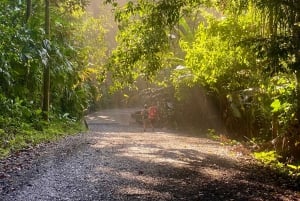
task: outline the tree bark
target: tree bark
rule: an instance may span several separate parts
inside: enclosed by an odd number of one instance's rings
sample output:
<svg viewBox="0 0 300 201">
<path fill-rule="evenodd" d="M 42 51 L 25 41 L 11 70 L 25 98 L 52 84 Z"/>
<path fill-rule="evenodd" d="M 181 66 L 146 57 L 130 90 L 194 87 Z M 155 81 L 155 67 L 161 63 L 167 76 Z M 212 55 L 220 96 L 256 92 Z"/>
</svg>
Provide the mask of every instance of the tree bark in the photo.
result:
<svg viewBox="0 0 300 201">
<path fill-rule="evenodd" d="M 295 60 L 296 60 L 295 64 L 296 74 L 297 84 L 296 88 L 297 104 L 297 111 L 296 115 L 298 120 L 299 125 L 300 123 L 300 43 L 299 45 L 300 41 L 300 1 L 296 1 L 295 5 L 294 5 L 296 9 L 295 15 L 295 19 L 293 27 L 293 36 L 295 47 L 296 45 L 295 52 Z"/>
<path fill-rule="evenodd" d="M 32 13 L 32 0 L 27 0 L 26 15 L 26 20 L 25 18 L 26 23 L 27 23 Z"/>
<path fill-rule="evenodd" d="M 50 59 L 52 58 L 49 58 L 44 68 L 43 81 L 43 103 L 42 107 L 43 115 L 44 120 L 47 121 L 49 120 L 49 112 L 50 86 Z M 50 0 L 45 0 L 45 29 L 46 39 L 50 40 Z"/>
</svg>

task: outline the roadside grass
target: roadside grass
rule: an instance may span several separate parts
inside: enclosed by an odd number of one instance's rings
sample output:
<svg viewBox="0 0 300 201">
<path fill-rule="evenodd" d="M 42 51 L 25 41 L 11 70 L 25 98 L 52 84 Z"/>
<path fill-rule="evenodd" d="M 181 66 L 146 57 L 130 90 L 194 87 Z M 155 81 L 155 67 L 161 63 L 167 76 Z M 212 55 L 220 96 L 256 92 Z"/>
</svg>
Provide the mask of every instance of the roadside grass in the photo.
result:
<svg viewBox="0 0 300 201">
<path fill-rule="evenodd" d="M 275 170 L 281 173 L 286 174 L 293 177 L 297 179 L 300 179 L 300 162 L 288 163 L 286 163 L 280 162 L 281 156 L 277 154 L 275 150 L 270 150 L 272 151 L 266 151 L 254 152 L 253 155 L 255 159 L 259 161 L 266 166 L 270 167 Z"/>
<path fill-rule="evenodd" d="M 239 144 L 239 142 L 235 140 L 228 138 L 226 135 L 217 133 L 214 129 L 208 129 L 206 135 L 209 138 L 215 141 L 219 141 L 221 144 L 222 145 L 235 145 Z"/>
<path fill-rule="evenodd" d="M 219 141 L 221 145 L 227 145 L 235 147 L 233 150 L 244 153 L 249 154 L 257 161 L 264 165 L 264 166 L 269 167 L 277 172 L 287 175 L 295 179 L 300 180 L 300 161 L 296 161 L 292 163 L 290 162 L 284 162 L 286 163 L 281 162 L 282 157 L 274 150 L 264 150 L 257 152 L 250 149 L 246 149 L 250 151 L 243 151 L 244 149 L 243 147 L 248 145 L 244 145 L 244 143 L 233 140 L 222 134 L 217 133 L 214 129 L 208 129 L 207 133 L 207 137 L 215 141 Z M 254 143 L 260 144 L 256 140 L 252 140 L 256 142 Z"/>
<path fill-rule="evenodd" d="M 0 137 L 1 141 L 0 148 L 0 159 L 5 158 L 12 154 L 24 149 L 28 148 L 33 147 L 41 143 L 45 143 L 55 141 L 60 139 L 66 136 L 76 134 L 85 131 L 86 129 L 83 123 L 79 121 L 74 121 L 67 119 L 58 119 L 50 122 L 50 123 L 41 121 L 38 126 L 25 123 L 17 126 L 11 126 L 4 129 L 0 129 Z"/>
</svg>

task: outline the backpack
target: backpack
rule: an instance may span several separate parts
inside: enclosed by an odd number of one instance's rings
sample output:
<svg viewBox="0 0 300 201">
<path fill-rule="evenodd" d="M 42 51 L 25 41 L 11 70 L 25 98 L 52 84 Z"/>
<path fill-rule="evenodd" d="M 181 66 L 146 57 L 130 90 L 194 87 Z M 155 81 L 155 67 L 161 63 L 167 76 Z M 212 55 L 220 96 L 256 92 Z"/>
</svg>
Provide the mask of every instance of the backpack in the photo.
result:
<svg viewBox="0 0 300 201">
<path fill-rule="evenodd" d="M 153 106 L 149 108 L 149 117 L 148 115 L 149 119 L 155 119 L 157 116 L 157 108 L 154 106 Z"/>
</svg>

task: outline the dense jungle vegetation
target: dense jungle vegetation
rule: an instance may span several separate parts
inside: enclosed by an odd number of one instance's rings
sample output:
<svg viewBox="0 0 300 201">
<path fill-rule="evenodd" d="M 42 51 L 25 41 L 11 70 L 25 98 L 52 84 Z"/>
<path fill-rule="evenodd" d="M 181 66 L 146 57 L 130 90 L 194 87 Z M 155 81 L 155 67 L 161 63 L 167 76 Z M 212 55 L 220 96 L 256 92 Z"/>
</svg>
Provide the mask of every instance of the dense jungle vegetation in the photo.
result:
<svg viewBox="0 0 300 201">
<path fill-rule="evenodd" d="M 141 82 L 144 78 L 157 88 L 167 89 L 167 98 L 174 100 L 175 112 L 173 119 L 178 127 L 206 125 L 204 129 L 224 126 L 226 134 L 237 139 L 251 142 L 258 150 L 276 150 L 276 156 L 281 156 L 282 160 L 296 161 L 300 159 L 300 96 L 299 92 L 300 66 L 300 2 L 296 0 L 191 0 L 139 0 L 118 4 L 121 1 L 105 0 L 112 6 L 118 29 L 116 38 L 117 46 L 112 52 L 106 47 L 104 19 L 90 16 L 84 10 L 90 1 L 70 0 L 26 0 L 13 1 L 5 0 L 0 3 L 1 36 L 0 85 L 0 122 L 1 154 L 6 154 L 11 150 L 38 142 L 34 132 L 43 133 L 61 123 L 71 126 L 82 118 L 84 109 L 93 108 L 109 100 L 108 90 L 118 91 L 127 104 L 134 102 L 131 95 L 150 85 Z M 182 120 L 189 119 L 188 124 Z"/>
<path fill-rule="evenodd" d="M 84 110 L 88 108 L 89 104 L 99 98 L 99 92 L 104 75 L 105 47 L 103 22 L 101 18 L 93 18 L 84 11 L 87 2 L 81 1 L 59 1 L 23 0 L 15 1 L 5 0 L 0 2 L 0 33 L 1 37 L 0 54 L 0 139 L 0 155 L 4 156 L 14 151 L 42 142 L 54 139 L 66 133 L 78 131 L 82 127 L 80 123 Z"/>
</svg>

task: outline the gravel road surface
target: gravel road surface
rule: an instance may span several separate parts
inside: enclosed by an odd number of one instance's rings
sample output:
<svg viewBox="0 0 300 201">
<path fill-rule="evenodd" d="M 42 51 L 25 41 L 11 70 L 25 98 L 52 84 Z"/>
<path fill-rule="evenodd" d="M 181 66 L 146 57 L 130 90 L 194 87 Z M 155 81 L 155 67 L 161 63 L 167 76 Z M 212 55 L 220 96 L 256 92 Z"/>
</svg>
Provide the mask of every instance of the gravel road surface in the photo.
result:
<svg viewBox="0 0 300 201">
<path fill-rule="evenodd" d="M 42 145 L 20 153 L 5 160 L 0 161 L 0 200 L 7 201 L 69 201 L 152 200 L 184 200 L 188 201 L 197 200 L 209 201 L 238 200 L 263 201 L 268 200 L 272 201 L 277 200 L 287 201 L 294 200 L 300 200 L 299 185 L 295 182 L 253 163 L 249 156 L 244 156 L 241 152 L 232 151 L 232 147 L 222 145 L 218 142 L 202 137 L 190 135 L 184 132 L 175 132 L 162 129 L 151 132 L 143 132 L 141 126 L 134 123 L 130 116 L 132 109 L 113 109 L 94 113 L 86 117 L 89 127 L 89 132 L 65 138 L 58 142 Z"/>
</svg>

